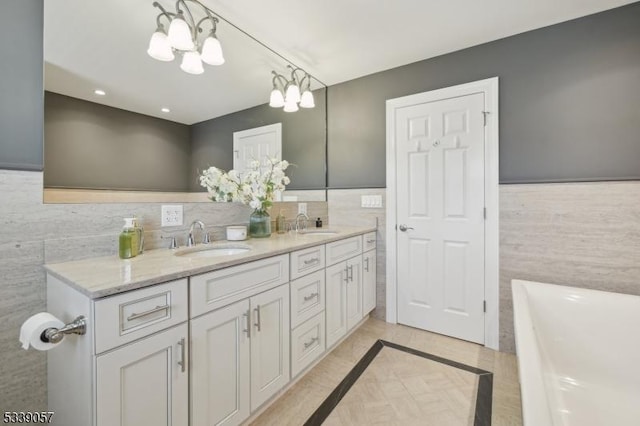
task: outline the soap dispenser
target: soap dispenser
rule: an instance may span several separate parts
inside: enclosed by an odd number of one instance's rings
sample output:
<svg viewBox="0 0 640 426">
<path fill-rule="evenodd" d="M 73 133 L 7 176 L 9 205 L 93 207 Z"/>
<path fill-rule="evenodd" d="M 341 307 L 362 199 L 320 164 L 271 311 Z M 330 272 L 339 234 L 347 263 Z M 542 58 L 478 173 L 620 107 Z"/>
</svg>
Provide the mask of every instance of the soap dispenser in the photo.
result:
<svg viewBox="0 0 640 426">
<path fill-rule="evenodd" d="M 285 217 L 282 212 L 282 210 L 281 209 L 276 219 L 276 230 L 278 234 L 284 234 L 285 232 Z"/>
<path fill-rule="evenodd" d="M 119 257 L 122 259 L 127 259 L 135 257 L 138 253 L 139 249 L 139 235 L 135 227 L 135 218 L 124 218 L 125 224 L 122 231 L 119 236 Z"/>
</svg>

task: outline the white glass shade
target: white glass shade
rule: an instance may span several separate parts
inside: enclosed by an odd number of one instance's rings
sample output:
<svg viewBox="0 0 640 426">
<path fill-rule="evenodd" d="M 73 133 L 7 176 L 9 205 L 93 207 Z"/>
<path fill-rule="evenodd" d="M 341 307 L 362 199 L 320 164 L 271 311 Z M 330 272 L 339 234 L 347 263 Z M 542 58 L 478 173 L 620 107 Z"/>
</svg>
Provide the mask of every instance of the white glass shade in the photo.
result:
<svg viewBox="0 0 640 426">
<path fill-rule="evenodd" d="M 189 51 L 194 49 L 194 43 L 192 36 L 191 29 L 183 18 L 178 14 L 171 22 L 168 33 L 168 40 L 173 47 L 179 50 Z"/>
<path fill-rule="evenodd" d="M 196 51 L 189 51 L 184 53 L 183 59 L 180 68 L 184 71 L 191 74 L 203 74 L 204 70 L 200 56 L 200 54 Z"/>
<path fill-rule="evenodd" d="M 152 34 L 147 52 L 151 57 L 157 60 L 164 61 L 171 61 L 175 58 L 170 44 L 166 34 L 161 31 L 157 31 Z"/>
<path fill-rule="evenodd" d="M 313 108 L 315 107 L 314 98 L 312 92 L 308 90 L 307 90 L 301 95 L 300 107 L 305 108 Z"/>
<path fill-rule="evenodd" d="M 296 102 L 290 102 L 286 101 L 284 105 L 284 111 L 287 112 L 295 112 L 299 110 L 298 106 Z"/>
<path fill-rule="evenodd" d="M 284 96 L 280 90 L 276 88 L 274 88 L 271 93 L 269 105 L 272 107 L 283 107 L 285 104 Z"/>
<path fill-rule="evenodd" d="M 286 103 L 296 103 L 300 102 L 300 92 L 298 86 L 295 84 L 290 84 L 286 91 L 285 100 Z"/>
<path fill-rule="evenodd" d="M 224 64 L 225 61 L 221 45 L 218 39 L 213 34 L 205 39 L 202 49 L 201 56 L 202 61 L 210 65 L 216 66 Z"/>
</svg>

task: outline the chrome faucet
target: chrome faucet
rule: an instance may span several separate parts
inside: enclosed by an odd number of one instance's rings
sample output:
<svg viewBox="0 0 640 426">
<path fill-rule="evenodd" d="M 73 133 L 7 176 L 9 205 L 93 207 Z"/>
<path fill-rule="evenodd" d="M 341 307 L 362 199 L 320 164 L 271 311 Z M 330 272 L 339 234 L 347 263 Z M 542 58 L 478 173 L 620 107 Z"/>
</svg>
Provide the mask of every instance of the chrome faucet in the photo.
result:
<svg viewBox="0 0 640 426">
<path fill-rule="evenodd" d="M 307 215 L 303 213 L 299 213 L 296 217 L 295 222 L 296 232 L 298 232 L 307 228 L 307 223 L 309 219 Z M 300 226 L 300 221 L 301 217 L 303 219 L 302 226 Z"/>
<path fill-rule="evenodd" d="M 202 244 L 210 244 L 210 239 L 209 235 L 206 231 L 206 228 L 203 222 L 199 220 L 196 220 L 191 223 L 187 240 L 187 247 L 191 247 L 196 245 L 194 238 L 194 228 L 196 224 L 203 233 L 202 240 Z"/>
</svg>

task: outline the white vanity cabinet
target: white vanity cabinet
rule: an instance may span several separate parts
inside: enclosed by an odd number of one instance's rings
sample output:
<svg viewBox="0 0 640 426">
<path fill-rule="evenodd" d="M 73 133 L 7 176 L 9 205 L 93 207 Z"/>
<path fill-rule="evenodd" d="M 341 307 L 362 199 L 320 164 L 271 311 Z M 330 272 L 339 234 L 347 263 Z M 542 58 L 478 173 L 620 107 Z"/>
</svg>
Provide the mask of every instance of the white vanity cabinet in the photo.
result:
<svg viewBox="0 0 640 426">
<path fill-rule="evenodd" d="M 364 249 L 363 258 L 363 314 L 366 315 L 376 308 L 376 282 L 377 272 L 376 239 L 376 235 L 374 231 L 363 236 L 363 245 Z"/>
<path fill-rule="evenodd" d="M 362 237 L 358 236 L 326 244 L 326 256 L 328 262 L 335 262 L 326 268 L 326 339 L 327 347 L 331 347 L 359 322 L 363 317 L 363 286 L 362 263 Z"/>
<path fill-rule="evenodd" d="M 96 358 L 96 426 L 131 425 L 161 425 L 188 426 L 188 325 L 182 324 L 101 355 Z"/>
<path fill-rule="evenodd" d="M 288 277 L 288 260 L 288 254 L 245 264 L 193 277 L 191 281 L 192 312 L 195 305 L 203 309 L 219 306 L 222 300 L 234 300 L 238 292 L 242 292 L 244 299 L 191 319 L 191 409 L 192 425 L 238 425 L 290 381 L 290 303 Z M 278 287 L 263 290 L 279 282 Z M 194 297 L 203 298 L 195 302 Z"/>
</svg>

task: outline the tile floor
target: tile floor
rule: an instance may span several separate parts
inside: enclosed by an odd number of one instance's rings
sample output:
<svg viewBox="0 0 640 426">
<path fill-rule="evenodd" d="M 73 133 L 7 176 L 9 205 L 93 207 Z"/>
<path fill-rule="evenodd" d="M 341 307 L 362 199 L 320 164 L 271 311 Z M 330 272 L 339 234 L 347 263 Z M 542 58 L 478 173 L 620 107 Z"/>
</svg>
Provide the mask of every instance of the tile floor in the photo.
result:
<svg viewBox="0 0 640 426">
<path fill-rule="evenodd" d="M 517 426 L 522 424 L 516 355 L 494 351 L 472 343 L 400 325 L 390 324 L 370 318 L 355 332 L 337 347 L 254 421 L 251 425 L 302 425 L 378 339 L 382 339 L 485 370 L 493 372 L 493 393 L 492 426 Z M 452 425 L 471 425 L 470 417 L 475 405 L 475 391 L 477 384 L 477 376 L 433 361 L 423 359 L 385 347 L 369 367 L 383 367 L 366 370 L 324 424 L 329 425 L 363 425 L 382 424 L 386 425 L 435 424 L 439 426 Z M 396 362 L 396 369 L 387 368 L 391 362 Z M 365 386 L 373 381 L 377 381 L 376 386 Z"/>
</svg>

